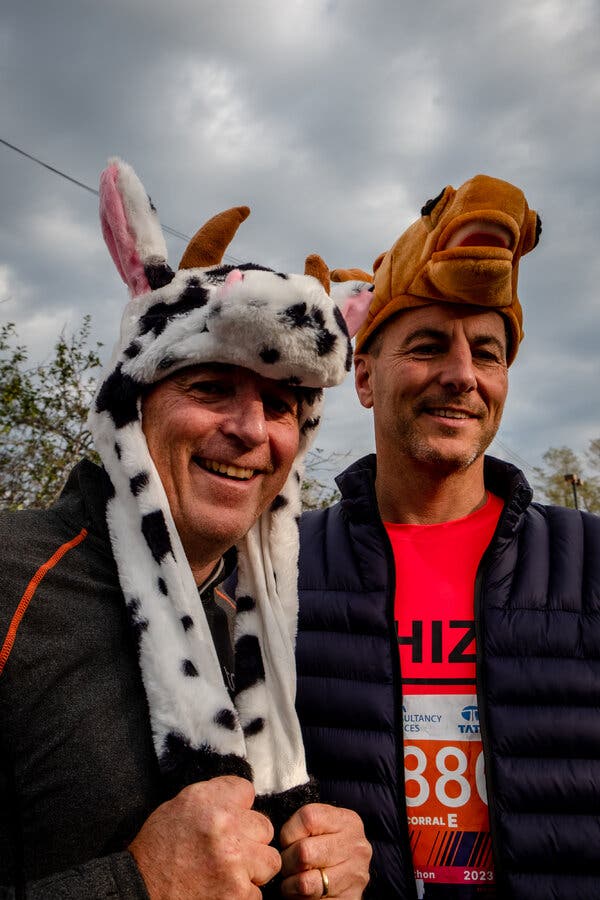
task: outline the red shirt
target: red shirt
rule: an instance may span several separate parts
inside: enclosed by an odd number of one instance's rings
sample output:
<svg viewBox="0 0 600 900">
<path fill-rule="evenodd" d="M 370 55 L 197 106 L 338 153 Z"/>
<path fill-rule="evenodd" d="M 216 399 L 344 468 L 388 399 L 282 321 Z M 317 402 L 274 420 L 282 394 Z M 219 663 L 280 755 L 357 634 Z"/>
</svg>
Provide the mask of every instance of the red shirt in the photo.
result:
<svg viewBox="0 0 600 900">
<path fill-rule="evenodd" d="M 483 507 L 462 519 L 433 525 L 408 525 L 384 523 L 393 548 L 396 567 L 395 615 L 400 656 L 403 691 L 404 745 L 406 792 L 413 862 L 418 885 L 437 884 L 491 885 L 493 878 L 486 791 L 476 694 L 475 659 L 474 588 L 479 562 L 493 535 L 504 503 L 491 493 Z"/>
</svg>

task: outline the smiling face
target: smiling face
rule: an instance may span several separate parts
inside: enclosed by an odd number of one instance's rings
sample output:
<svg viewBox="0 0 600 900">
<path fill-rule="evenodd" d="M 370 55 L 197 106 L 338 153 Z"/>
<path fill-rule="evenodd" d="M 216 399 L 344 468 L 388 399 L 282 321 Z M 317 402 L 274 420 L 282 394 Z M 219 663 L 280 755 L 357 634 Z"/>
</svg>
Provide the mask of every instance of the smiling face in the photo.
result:
<svg viewBox="0 0 600 900">
<path fill-rule="evenodd" d="M 476 307 L 443 303 L 407 310 L 389 321 L 375 339 L 375 351 L 356 356 L 356 387 L 362 405 L 374 410 L 375 430 L 379 478 L 380 464 L 392 471 L 417 473 L 425 469 L 441 479 L 477 464 L 482 469 L 484 452 L 493 439 L 499 426 L 507 391 L 506 336 L 503 318 L 497 313 Z"/>
<path fill-rule="evenodd" d="M 149 450 L 166 492 L 174 521 L 197 582 L 204 580 L 219 557 L 245 534 L 282 488 L 298 450 L 299 436 L 296 396 L 292 390 L 242 367 L 219 365 L 195 366 L 182 370 L 153 387 L 142 401 L 142 426 Z"/>
</svg>

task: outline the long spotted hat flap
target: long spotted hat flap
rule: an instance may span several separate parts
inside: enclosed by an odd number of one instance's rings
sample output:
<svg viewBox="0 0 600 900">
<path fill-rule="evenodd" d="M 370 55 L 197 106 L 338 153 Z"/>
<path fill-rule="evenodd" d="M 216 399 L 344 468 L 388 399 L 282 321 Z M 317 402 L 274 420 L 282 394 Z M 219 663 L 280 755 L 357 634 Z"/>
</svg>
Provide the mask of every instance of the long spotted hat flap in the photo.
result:
<svg viewBox="0 0 600 900">
<path fill-rule="evenodd" d="M 296 683 L 294 652 L 297 622 L 298 520 L 303 461 L 319 423 L 323 387 L 340 383 L 351 365 L 351 347 L 344 318 L 329 294 L 328 269 L 319 257 L 308 257 L 305 275 L 285 275 L 251 263 L 235 267 L 221 264 L 225 248 L 250 210 L 240 207 L 215 216 L 194 236 L 176 272 L 168 266 L 165 242 L 155 209 L 131 166 L 113 159 L 100 178 L 100 213 L 105 241 L 132 297 L 123 315 L 119 340 L 99 386 L 88 421 L 113 489 L 107 508 L 107 520 L 120 581 L 136 639 L 158 761 L 172 793 L 191 782 L 223 774 L 238 774 L 252 779 L 260 798 L 284 794 L 292 807 L 306 801 L 310 791 L 299 724 L 294 706 Z M 141 426 L 141 396 L 144 388 L 185 366 L 211 362 L 240 365 L 268 377 L 305 388 L 299 412 L 300 446 L 295 463 L 283 490 L 238 545 L 237 613 L 234 634 L 236 685 L 233 701 L 226 688 L 202 604 Z"/>
</svg>

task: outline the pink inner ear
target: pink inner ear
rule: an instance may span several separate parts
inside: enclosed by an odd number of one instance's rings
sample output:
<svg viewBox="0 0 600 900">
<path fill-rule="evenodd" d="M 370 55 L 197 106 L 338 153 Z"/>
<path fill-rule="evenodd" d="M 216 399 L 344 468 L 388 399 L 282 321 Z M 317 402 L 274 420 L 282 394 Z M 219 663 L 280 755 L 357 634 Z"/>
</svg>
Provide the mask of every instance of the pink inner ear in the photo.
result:
<svg viewBox="0 0 600 900">
<path fill-rule="evenodd" d="M 372 291 L 372 287 L 361 289 L 360 293 L 349 296 L 345 301 L 341 311 L 347 326 L 350 337 L 354 337 L 366 319 L 367 313 L 373 297 Z"/>
<path fill-rule="evenodd" d="M 130 229 L 118 181 L 119 170 L 117 164 L 112 164 L 102 172 L 100 180 L 100 214 L 103 236 L 116 267 L 123 280 L 128 286 L 133 297 L 147 292 L 151 289 L 145 274 L 145 270 L 136 247 L 135 238 Z"/>
<path fill-rule="evenodd" d="M 244 274 L 238 269 L 234 269 L 230 271 L 226 277 L 224 284 L 226 286 L 230 286 L 238 282 L 243 280 Z"/>
</svg>

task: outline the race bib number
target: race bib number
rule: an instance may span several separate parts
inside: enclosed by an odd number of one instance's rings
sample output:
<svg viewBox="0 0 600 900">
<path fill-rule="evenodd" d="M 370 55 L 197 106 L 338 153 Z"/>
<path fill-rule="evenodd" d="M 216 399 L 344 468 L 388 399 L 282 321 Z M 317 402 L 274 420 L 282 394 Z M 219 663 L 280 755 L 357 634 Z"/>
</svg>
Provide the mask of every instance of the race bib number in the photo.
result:
<svg viewBox="0 0 600 900">
<path fill-rule="evenodd" d="M 426 883 L 451 884 L 491 884 L 494 880 L 492 864 L 483 753 L 479 731 L 478 714 L 474 697 L 413 695 L 404 697 L 404 754 L 407 810 L 412 853 L 416 878 Z"/>
</svg>

